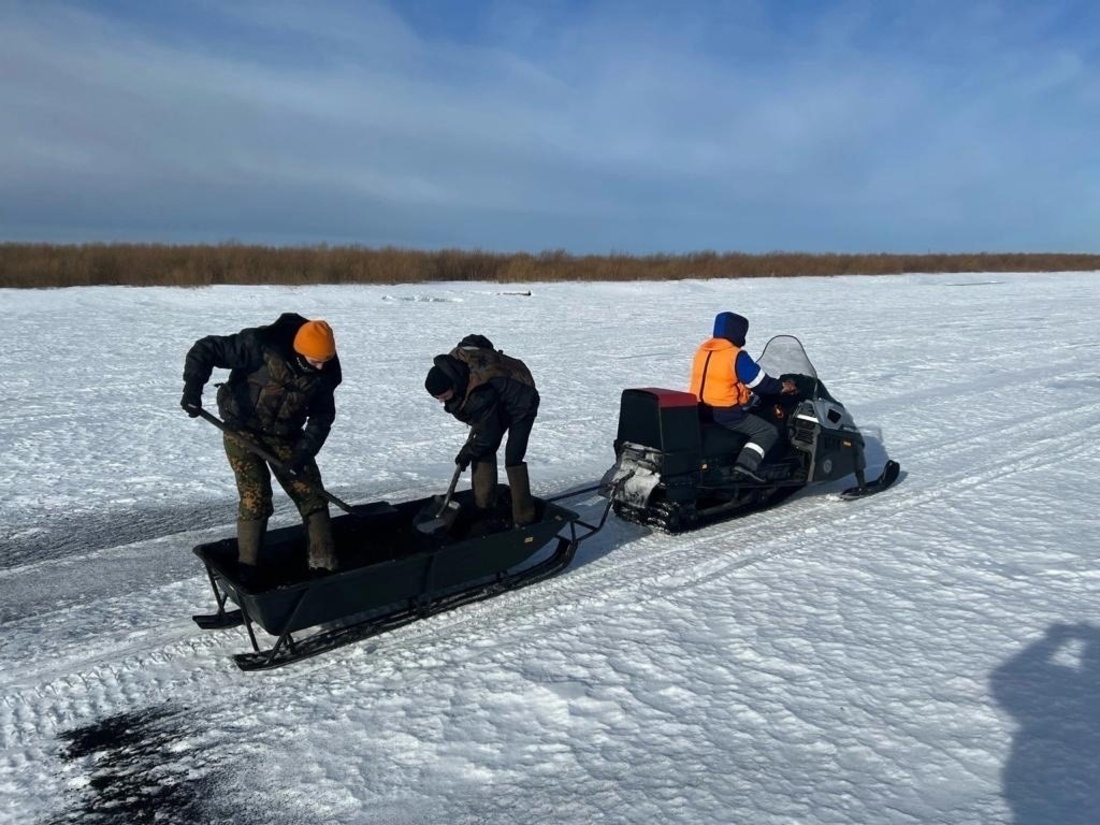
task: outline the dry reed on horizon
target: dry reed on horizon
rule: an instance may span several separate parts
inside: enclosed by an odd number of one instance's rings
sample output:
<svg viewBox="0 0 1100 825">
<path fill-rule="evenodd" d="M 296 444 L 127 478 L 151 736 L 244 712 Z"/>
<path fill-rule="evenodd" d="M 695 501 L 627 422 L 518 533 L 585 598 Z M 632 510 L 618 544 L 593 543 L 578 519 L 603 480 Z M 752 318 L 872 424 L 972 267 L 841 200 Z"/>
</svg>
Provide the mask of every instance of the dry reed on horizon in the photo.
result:
<svg viewBox="0 0 1100 825">
<path fill-rule="evenodd" d="M 41 288 L 102 285 L 153 286 L 207 286 L 217 284 L 390 284 L 454 281 L 485 281 L 507 283 L 570 281 L 621 281 L 899 274 L 907 273 L 1100 271 L 1100 254 L 1069 253 L 856 254 L 779 252 L 757 254 L 705 251 L 684 254 L 628 255 L 572 255 L 561 249 L 532 254 L 450 249 L 425 251 L 385 247 L 334 246 L 272 247 L 227 243 L 210 245 L 1 243 L 0 248 L 0 288 Z"/>
</svg>

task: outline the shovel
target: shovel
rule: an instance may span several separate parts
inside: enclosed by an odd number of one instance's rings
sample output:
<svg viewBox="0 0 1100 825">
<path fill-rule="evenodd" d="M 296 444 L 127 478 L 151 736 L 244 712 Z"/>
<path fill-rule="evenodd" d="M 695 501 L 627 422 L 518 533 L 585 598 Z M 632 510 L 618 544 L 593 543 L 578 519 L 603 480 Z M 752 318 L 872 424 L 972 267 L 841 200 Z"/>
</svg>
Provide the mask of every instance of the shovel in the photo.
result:
<svg viewBox="0 0 1100 825">
<path fill-rule="evenodd" d="M 218 418 L 200 407 L 198 413 L 200 417 L 212 424 L 235 440 L 246 449 L 264 460 L 274 467 L 288 474 L 311 487 L 325 500 L 351 515 L 362 518 L 371 516 L 377 508 L 370 505 L 358 508 L 353 507 L 327 491 L 318 485 L 312 484 L 299 476 L 291 473 L 289 467 L 275 456 L 245 435 L 234 429 Z"/>
<path fill-rule="evenodd" d="M 457 483 L 464 469 L 457 464 L 445 496 L 435 496 L 428 504 L 423 507 L 414 520 L 414 524 L 419 532 L 427 534 L 438 534 L 446 532 L 453 524 L 461 509 L 460 504 L 452 500 Z"/>
</svg>

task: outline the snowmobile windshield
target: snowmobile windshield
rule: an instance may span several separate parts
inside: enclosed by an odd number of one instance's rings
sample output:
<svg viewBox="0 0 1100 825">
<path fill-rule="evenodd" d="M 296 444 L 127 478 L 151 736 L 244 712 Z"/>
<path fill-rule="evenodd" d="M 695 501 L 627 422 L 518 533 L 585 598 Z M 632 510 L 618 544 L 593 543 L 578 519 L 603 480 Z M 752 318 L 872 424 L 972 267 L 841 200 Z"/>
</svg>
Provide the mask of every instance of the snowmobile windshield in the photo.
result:
<svg viewBox="0 0 1100 825">
<path fill-rule="evenodd" d="M 785 374 L 799 374 L 817 378 L 816 371 L 808 358 L 800 341 L 792 335 L 778 335 L 769 340 L 757 362 L 762 369 L 769 375 L 777 378 Z"/>
</svg>

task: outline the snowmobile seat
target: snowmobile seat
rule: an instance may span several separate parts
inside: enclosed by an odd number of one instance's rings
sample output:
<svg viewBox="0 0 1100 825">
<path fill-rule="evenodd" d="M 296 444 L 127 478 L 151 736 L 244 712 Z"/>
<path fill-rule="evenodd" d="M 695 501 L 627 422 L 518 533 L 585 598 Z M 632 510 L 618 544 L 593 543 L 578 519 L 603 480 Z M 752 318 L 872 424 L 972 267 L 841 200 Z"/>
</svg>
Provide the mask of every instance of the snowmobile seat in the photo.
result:
<svg viewBox="0 0 1100 825">
<path fill-rule="evenodd" d="M 705 458 L 711 459 L 721 457 L 737 456 L 747 440 L 747 436 L 729 429 L 719 424 L 707 423 L 702 426 L 702 453 Z"/>
</svg>

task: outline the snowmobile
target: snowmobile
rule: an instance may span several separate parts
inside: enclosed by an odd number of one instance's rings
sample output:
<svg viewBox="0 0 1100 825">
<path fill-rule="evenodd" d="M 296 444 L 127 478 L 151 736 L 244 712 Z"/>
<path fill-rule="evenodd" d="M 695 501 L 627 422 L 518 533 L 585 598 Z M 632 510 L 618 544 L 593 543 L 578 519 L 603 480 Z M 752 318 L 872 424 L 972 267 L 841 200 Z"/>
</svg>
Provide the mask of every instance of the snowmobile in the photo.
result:
<svg viewBox="0 0 1100 825">
<path fill-rule="evenodd" d="M 782 431 L 780 441 L 758 468 L 763 481 L 750 480 L 733 469 L 746 437 L 711 421 L 710 408 L 689 392 L 657 388 L 632 388 L 622 391 L 615 449 L 616 462 L 603 478 L 601 493 L 611 501 L 615 515 L 627 521 L 651 525 L 672 534 L 774 506 L 810 484 L 839 481 L 854 473 L 856 485 L 843 491 L 840 498 L 851 499 L 878 493 L 897 480 L 901 466 L 889 459 L 876 479 L 867 481 L 864 438 L 848 411 L 821 383 L 798 338 L 782 334 L 770 339 L 757 363 L 770 375 L 796 382 L 796 394 L 755 399 L 754 413 L 770 421 Z"/>
<path fill-rule="evenodd" d="M 392 504 L 382 501 L 351 507 L 327 492 L 326 496 L 348 512 L 331 519 L 340 571 L 318 577 L 307 570 L 307 536 L 301 524 L 267 532 L 256 574 L 247 577 L 237 561 L 236 537 L 198 545 L 192 550 L 204 564 L 217 608 L 215 612 L 191 617 L 199 627 L 210 631 L 245 626 L 252 650 L 233 655 L 241 670 L 262 670 L 282 666 L 456 607 L 541 581 L 567 568 L 581 542 L 602 529 L 611 505 L 604 502 L 601 518 L 594 524 L 556 502 L 596 490 L 595 485 L 535 501 L 537 521 L 524 527 L 507 524 L 511 495 L 507 485 L 498 485 L 498 526 L 486 531 L 484 518 L 474 507 L 472 490 L 454 492 L 454 480 L 445 500 L 438 496 Z M 262 643 L 257 627 L 275 639 Z"/>
</svg>

